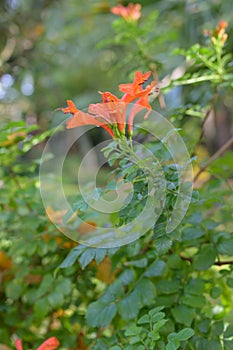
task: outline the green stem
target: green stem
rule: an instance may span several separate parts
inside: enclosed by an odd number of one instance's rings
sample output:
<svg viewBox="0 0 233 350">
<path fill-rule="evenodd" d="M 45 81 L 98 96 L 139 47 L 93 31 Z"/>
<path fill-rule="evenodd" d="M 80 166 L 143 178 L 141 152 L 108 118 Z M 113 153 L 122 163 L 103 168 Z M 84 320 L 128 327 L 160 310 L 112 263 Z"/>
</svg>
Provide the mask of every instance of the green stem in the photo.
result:
<svg viewBox="0 0 233 350">
<path fill-rule="evenodd" d="M 201 76 L 202 77 L 192 78 L 185 80 L 174 81 L 173 84 L 174 86 L 178 86 L 183 85 L 192 84 L 205 81 L 217 80 L 221 80 L 221 79 L 220 75 L 214 74 L 213 75 Z"/>
</svg>

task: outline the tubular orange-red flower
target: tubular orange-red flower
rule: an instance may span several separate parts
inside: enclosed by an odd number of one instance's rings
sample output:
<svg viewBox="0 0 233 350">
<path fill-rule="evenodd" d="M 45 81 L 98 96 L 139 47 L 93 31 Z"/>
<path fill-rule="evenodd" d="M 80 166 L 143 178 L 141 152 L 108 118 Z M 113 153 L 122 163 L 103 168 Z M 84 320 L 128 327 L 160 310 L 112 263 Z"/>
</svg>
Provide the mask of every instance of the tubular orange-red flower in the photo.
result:
<svg viewBox="0 0 233 350">
<path fill-rule="evenodd" d="M 15 341 L 15 346 L 17 350 L 23 350 L 22 342 L 21 339 L 17 338 Z"/>
<path fill-rule="evenodd" d="M 125 127 L 126 109 L 126 104 L 121 102 L 123 101 L 111 93 L 109 92 L 98 92 L 101 94 L 102 100 L 104 104 L 98 104 L 96 105 L 101 105 L 102 112 L 103 112 L 109 116 L 112 122 L 117 123 L 119 129 L 122 134 L 125 134 Z M 89 112 L 91 112 L 90 109 Z"/>
<path fill-rule="evenodd" d="M 150 71 L 146 73 L 143 74 L 141 71 L 137 71 L 134 76 L 134 79 L 133 83 L 124 84 L 120 84 L 119 87 L 119 89 L 120 91 L 125 93 L 122 98 L 122 100 L 129 103 L 133 101 L 136 98 L 140 97 L 140 94 L 144 91 L 142 85 L 147 81 L 151 74 L 151 72 Z"/>
<path fill-rule="evenodd" d="M 146 82 L 151 74 L 151 72 L 150 71 L 144 74 L 140 71 L 137 71 L 135 74 L 133 83 L 127 84 L 121 84 L 119 85 L 119 89 L 120 91 L 125 93 L 122 98 L 122 101 L 129 103 L 133 101 L 138 98 L 137 104 L 139 104 L 145 107 L 146 108 L 151 108 L 148 102 L 148 97 L 155 85 L 157 83 L 154 81 L 144 89 L 142 85 Z"/>
<path fill-rule="evenodd" d="M 140 111 L 145 108 L 148 110 L 144 118 L 146 119 L 151 108 L 149 101 L 149 96 L 152 92 L 156 83 L 155 80 L 145 87 L 143 86 L 147 81 L 151 74 L 151 70 L 143 74 L 140 70 L 135 72 L 133 83 L 121 84 L 119 86 L 119 90 L 125 94 L 120 99 L 110 92 L 103 92 L 99 91 L 102 99 L 102 103 L 90 104 L 87 112 L 84 112 L 77 109 L 73 101 L 69 100 L 67 101 L 68 107 L 62 108 L 58 108 L 65 114 L 69 113 L 73 116 L 67 121 L 66 126 L 68 129 L 86 125 L 93 125 L 104 128 L 113 138 L 117 138 L 125 135 L 126 115 L 127 107 L 129 103 L 134 102 L 129 114 L 128 123 L 128 127 L 129 135 L 132 136 L 133 122 L 136 115 Z"/>
<path fill-rule="evenodd" d="M 56 337 L 53 337 L 49 338 L 39 346 L 37 350 L 53 350 L 57 349 L 57 348 L 60 344 L 60 343 Z"/>
<path fill-rule="evenodd" d="M 122 17 L 127 21 L 134 21 L 136 22 L 141 16 L 141 4 L 137 4 L 129 3 L 127 7 L 124 6 L 120 4 L 110 9 L 111 13 L 118 15 Z"/>
<path fill-rule="evenodd" d="M 38 350 L 53 350 L 57 349 L 60 344 L 60 343 L 56 337 L 53 337 L 49 338 L 40 345 L 37 349 Z M 15 341 L 15 344 L 16 350 L 23 350 L 22 342 L 21 339 L 17 338 Z"/>
<path fill-rule="evenodd" d="M 66 114 L 69 113 L 73 115 L 73 117 L 67 121 L 66 125 L 67 129 L 69 129 L 81 126 L 88 125 L 95 125 L 95 126 L 104 128 L 111 136 L 112 137 L 114 137 L 114 134 L 111 128 L 108 124 L 108 120 L 101 121 L 97 120 L 94 116 L 88 113 L 86 113 L 77 109 L 74 103 L 70 100 L 67 101 L 68 107 L 64 108 L 59 108 L 63 111 L 62 112 Z"/>
</svg>

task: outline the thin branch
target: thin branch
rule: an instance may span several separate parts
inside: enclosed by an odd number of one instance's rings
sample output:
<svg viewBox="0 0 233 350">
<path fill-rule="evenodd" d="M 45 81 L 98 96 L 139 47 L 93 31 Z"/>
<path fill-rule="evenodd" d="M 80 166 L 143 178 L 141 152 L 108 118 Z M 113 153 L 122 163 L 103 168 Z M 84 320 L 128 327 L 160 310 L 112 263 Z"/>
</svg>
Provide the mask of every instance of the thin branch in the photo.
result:
<svg viewBox="0 0 233 350">
<path fill-rule="evenodd" d="M 157 72 L 156 67 L 154 63 L 152 63 L 149 65 L 151 72 L 152 70 L 152 74 L 156 82 L 160 81 L 159 80 L 159 78 Z M 166 109 L 166 105 L 164 97 L 162 93 L 160 92 L 158 96 L 158 98 L 161 109 L 165 110 Z"/>
<path fill-rule="evenodd" d="M 212 75 L 203 76 L 194 78 L 191 78 L 186 80 L 182 80 L 174 81 L 173 84 L 175 86 L 186 85 L 193 84 L 205 81 L 218 80 L 220 80 L 220 76 L 216 74 L 212 74 Z"/>
<path fill-rule="evenodd" d="M 216 86 L 216 88 L 213 97 L 211 101 L 210 106 L 206 112 L 203 120 L 202 121 L 201 128 L 201 132 L 198 140 L 191 155 L 192 158 L 195 154 L 195 151 L 196 147 L 200 144 L 204 135 L 204 127 L 206 122 L 214 108 L 216 102 L 218 98 L 219 90 Z"/>
<path fill-rule="evenodd" d="M 195 185 L 195 183 L 201 174 L 201 173 L 205 171 L 205 169 L 217 159 L 223 155 L 233 144 L 233 135 L 217 152 L 213 154 L 203 167 L 200 168 L 200 169 L 195 176 L 193 181 Z"/>
<path fill-rule="evenodd" d="M 218 266 L 229 265 L 233 265 L 233 260 L 227 260 L 225 261 L 218 261 L 214 262 L 213 266 L 214 265 Z M 188 262 L 193 263 L 193 258 L 185 257 L 180 255 L 180 258 L 185 261 L 190 261 Z"/>
<path fill-rule="evenodd" d="M 9 38 L 6 43 L 5 47 L 4 48 L 0 54 L 0 67 L 11 57 L 14 51 L 16 44 L 16 39 L 14 38 Z"/>
</svg>

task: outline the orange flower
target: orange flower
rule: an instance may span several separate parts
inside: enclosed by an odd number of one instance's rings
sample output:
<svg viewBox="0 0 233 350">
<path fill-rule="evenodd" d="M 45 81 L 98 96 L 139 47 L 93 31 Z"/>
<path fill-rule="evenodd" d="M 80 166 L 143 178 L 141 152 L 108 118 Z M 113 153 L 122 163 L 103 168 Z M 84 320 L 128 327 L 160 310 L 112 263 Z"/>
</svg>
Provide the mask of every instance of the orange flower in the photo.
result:
<svg viewBox="0 0 233 350">
<path fill-rule="evenodd" d="M 120 5 L 111 8 L 110 10 L 112 14 L 118 15 L 122 17 L 127 21 L 137 21 L 141 16 L 141 6 L 142 5 L 138 4 L 129 3 L 127 7 L 124 6 L 119 4 Z"/>
<path fill-rule="evenodd" d="M 120 101 L 116 96 L 109 92 L 104 92 L 98 91 L 101 95 L 103 103 L 118 102 Z"/>
<path fill-rule="evenodd" d="M 204 34 L 205 34 L 211 38 L 211 40 L 215 45 L 216 43 L 216 39 L 219 39 L 221 44 L 222 44 L 222 47 L 227 39 L 227 33 L 225 33 L 225 29 L 227 28 L 228 24 L 228 22 L 221 20 L 220 21 L 216 29 L 210 30 L 204 30 Z"/>
<path fill-rule="evenodd" d="M 15 346 L 17 350 L 23 350 L 22 342 L 21 339 L 17 338 L 15 341 Z"/>
<path fill-rule="evenodd" d="M 57 348 L 60 344 L 60 343 L 56 337 L 51 337 L 41 344 L 37 349 L 38 350 L 53 350 L 57 349 Z M 23 348 L 21 339 L 17 338 L 15 341 L 15 346 L 17 350 L 23 350 Z"/>
<path fill-rule="evenodd" d="M 119 90 L 125 93 L 122 98 L 122 101 L 129 103 L 137 99 L 138 99 L 132 107 L 129 114 L 128 125 L 128 131 L 130 136 L 132 136 L 133 121 L 137 113 L 139 113 L 144 107 L 151 111 L 151 107 L 149 103 L 148 99 L 156 83 L 157 82 L 153 81 L 143 90 L 143 84 L 147 81 L 151 74 L 150 71 L 143 74 L 141 71 L 137 71 L 135 74 L 133 83 L 127 84 L 119 84 Z M 145 118 L 147 117 L 148 113 L 146 113 Z"/>
<path fill-rule="evenodd" d="M 120 91 L 125 93 L 122 98 L 122 101 L 129 103 L 136 99 L 137 98 L 139 98 L 137 104 L 140 104 L 147 108 L 150 107 L 148 101 L 148 96 L 151 92 L 156 83 L 155 81 L 154 81 L 144 89 L 143 89 L 142 85 L 146 82 L 151 74 L 151 72 L 150 71 L 144 74 L 140 71 L 137 71 L 135 74 L 133 83 L 125 84 L 121 84 L 119 85 L 119 89 Z"/>
<path fill-rule="evenodd" d="M 99 121 L 92 115 L 88 113 L 86 113 L 77 109 L 74 103 L 70 100 L 67 101 L 68 107 L 64 108 L 60 108 L 61 111 L 66 114 L 69 113 L 73 114 L 73 117 L 67 121 L 66 125 L 67 129 L 74 128 L 79 126 L 90 125 L 95 125 L 95 126 L 104 128 L 113 138 L 114 134 L 111 128 L 108 124 L 107 120 L 103 121 Z"/>
<path fill-rule="evenodd" d="M 106 120 L 111 124 L 117 124 L 119 131 L 123 134 L 125 134 L 125 128 L 126 108 L 126 104 L 124 103 L 114 95 L 112 93 L 108 92 L 98 92 L 101 94 L 103 103 L 93 104 L 89 105 L 89 107 L 88 112 L 96 115 L 97 120 L 102 120 L 102 119 Z"/>
<path fill-rule="evenodd" d="M 133 121 L 136 114 L 144 108 L 149 109 L 145 116 L 145 119 L 151 109 L 148 99 L 156 83 L 154 80 L 144 88 L 143 86 L 152 73 L 149 71 L 143 74 L 141 71 L 137 71 L 135 74 L 133 83 L 123 84 L 119 84 L 119 90 L 124 93 L 123 97 L 121 99 L 109 92 L 100 92 L 102 99 L 102 103 L 90 104 L 88 109 L 88 113 L 78 110 L 75 105 L 71 100 L 67 100 L 68 107 L 64 108 L 60 108 L 65 114 L 70 113 L 74 116 L 67 121 L 67 128 L 73 128 L 84 125 L 93 125 L 104 128 L 112 137 L 120 137 L 125 134 L 125 122 L 127 105 L 135 100 L 137 100 L 132 108 L 131 108 L 129 116 L 129 124 L 128 128 L 130 137 L 132 135 Z"/>
<path fill-rule="evenodd" d="M 57 338 L 56 337 L 52 337 L 48 339 L 39 346 L 37 350 L 53 350 L 57 349 L 57 348 L 60 344 Z"/>
<path fill-rule="evenodd" d="M 68 100 L 67 99 L 67 103 L 68 107 L 64 108 L 58 108 L 59 111 L 59 109 L 65 114 L 69 113 L 74 115 L 74 114 L 79 112 L 79 110 L 78 110 L 73 102 L 74 101 Z"/>
</svg>

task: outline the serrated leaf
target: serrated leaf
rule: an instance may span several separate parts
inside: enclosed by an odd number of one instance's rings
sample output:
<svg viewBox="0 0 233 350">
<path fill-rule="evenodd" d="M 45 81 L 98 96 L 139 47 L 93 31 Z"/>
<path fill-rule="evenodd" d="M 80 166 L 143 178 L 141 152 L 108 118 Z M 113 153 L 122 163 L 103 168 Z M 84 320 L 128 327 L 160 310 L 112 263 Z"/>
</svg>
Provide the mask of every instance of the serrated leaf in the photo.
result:
<svg viewBox="0 0 233 350">
<path fill-rule="evenodd" d="M 82 269 L 84 270 L 87 265 L 95 258 L 96 250 L 96 248 L 87 248 L 86 250 L 82 252 L 81 256 L 79 258 L 79 262 L 80 264 Z"/>
<path fill-rule="evenodd" d="M 81 254 L 86 247 L 82 245 L 78 245 L 80 246 L 76 247 L 72 250 L 71 251 L 59 266 L 59 268 L 65 268 L 69 267 L 73 265 L 77 259 Z"/>
<path fill-rule="evenodd" d="M 95 259 L 98 265 L 99 264 L 103 261 L 103 260 L 105 257 L 107 253 L 107 250 L 104 248 L 96 248 L 95 255 Z"/>
</svg>

